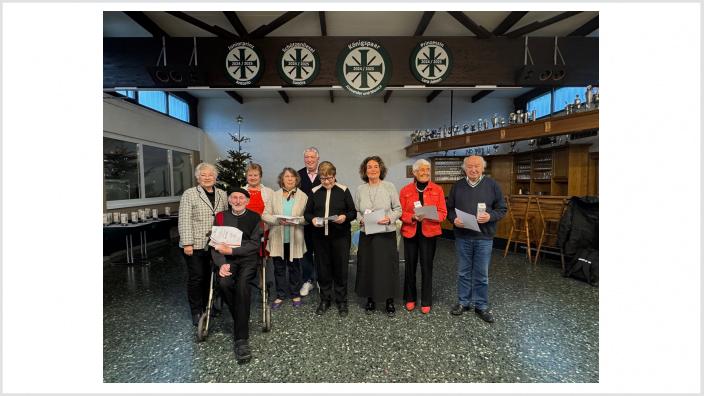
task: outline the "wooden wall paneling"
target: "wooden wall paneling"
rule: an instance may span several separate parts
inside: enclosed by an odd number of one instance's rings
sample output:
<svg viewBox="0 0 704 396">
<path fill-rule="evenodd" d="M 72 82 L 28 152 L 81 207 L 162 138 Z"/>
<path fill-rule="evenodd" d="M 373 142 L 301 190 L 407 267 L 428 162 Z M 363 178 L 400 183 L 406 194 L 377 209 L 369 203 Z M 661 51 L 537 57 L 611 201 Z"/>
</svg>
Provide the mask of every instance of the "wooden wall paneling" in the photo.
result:
<svg viewBox="0 0 704 396">
<path fill-rule="evenodd" d="M 572 196 L 582 196 L 587 195 L 588 177 L 588 145 L 569 145 L 569 161 L 568 180 L 567 195 Z"/>
<path fill-rule="evenodd" d="M 587 195 L 594 196 L 599 196 L 599 152 L 589 152 L 588 178 L 588 182 Z"/>
</svg>

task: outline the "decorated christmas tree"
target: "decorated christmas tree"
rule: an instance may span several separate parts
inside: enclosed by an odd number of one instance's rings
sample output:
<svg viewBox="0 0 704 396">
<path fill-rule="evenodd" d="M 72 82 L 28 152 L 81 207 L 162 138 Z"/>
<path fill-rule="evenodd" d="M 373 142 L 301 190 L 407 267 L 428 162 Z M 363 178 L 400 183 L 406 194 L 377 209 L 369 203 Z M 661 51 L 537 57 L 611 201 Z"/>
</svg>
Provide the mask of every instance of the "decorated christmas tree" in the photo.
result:
<svg viewBox="0 0 704 396">
<path fill-rule="evenodd" d="M 251 138 L 241 135 L 241 124 L 243 120 L 242 116 L 238 115 L 236 119 L 238 126 L 238 131 L 236 135 L 228 133 L 233 142 L 237 143 L 237 150 L 231 149 L 227 150 L 228 158 L 217 160 L 216 165 L 219 173 L 217 187 L 226 190 L 231 187 L 236 186 L 244 186 L 246 183 L 246 169 L 251 160 L 251 155 L 242 150 L 242 143 L 248 142 Z"/>
</svg>

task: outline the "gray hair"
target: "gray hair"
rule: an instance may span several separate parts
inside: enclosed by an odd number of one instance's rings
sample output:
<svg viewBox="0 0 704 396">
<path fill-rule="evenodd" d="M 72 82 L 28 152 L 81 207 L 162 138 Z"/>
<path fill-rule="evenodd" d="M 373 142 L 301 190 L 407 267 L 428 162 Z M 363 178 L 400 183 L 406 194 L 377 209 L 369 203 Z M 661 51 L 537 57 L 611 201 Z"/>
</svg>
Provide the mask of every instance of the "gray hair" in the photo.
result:
<svg viewBox="0 0 704 396">
<path fill-rule="evenodd" d="M 216 167 L 212 164 L 205 162 L 201 162 L 195 167 L 194 174 L 194 175 L 197 181 L 198 179 L 201 171 L 208 169 L 212 170 L 215 175 L 215 178 L 217 178 L 219 173 Z"/>
<path fill-rule="evenodd" d="M 422 166 L 428 166 L 429 168 L 431 167 L 431 163 L 428 161 L 424 159 L 418 159 L 417 162 L 416 160 L 412 166 L 413 173 L 419 170 Z"/>
<path fill-rule="evenodd" d="M 478 157 L 482 160 L 483 168 L 486 169 L 487 165 L 487 163 L 485 159 L 481 156 L 477 155 L 473 155 L 474 157 Z M 464 170 L 466 170 L 466 163 L 469 158 L 473 156 L 468 156 L 463 159 L 462 168 Z"/>
<path fill-rule="evenodd" d="M 320 157 L 319 152 L 319 151 L 316 147 L 312 146 L 305 149 L 303 155 L 306 156 L 304 155 L 308 152 L 315 152 L 318 157 Z"/>
</svg>

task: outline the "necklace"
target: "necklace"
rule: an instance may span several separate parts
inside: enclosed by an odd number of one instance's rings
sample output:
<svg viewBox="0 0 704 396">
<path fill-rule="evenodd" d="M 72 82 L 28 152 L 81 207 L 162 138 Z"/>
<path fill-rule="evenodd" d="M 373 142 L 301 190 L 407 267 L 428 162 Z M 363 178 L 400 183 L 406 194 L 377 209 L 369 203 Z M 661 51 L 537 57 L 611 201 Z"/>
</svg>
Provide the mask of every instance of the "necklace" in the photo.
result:
<svg viewBox="0 0 704 396">
<path fill-rule="evenodd" d="M 370 201 L 372 207 L 372 211 L 375 207 L 375 200 L 378 193 L 378 191 L 380 183 L 373 187 L 371 183 L 370 182 L 368 193 Z M 374 194 L 372 196 L 372 190 L 374 190 Z"/>
</svg>

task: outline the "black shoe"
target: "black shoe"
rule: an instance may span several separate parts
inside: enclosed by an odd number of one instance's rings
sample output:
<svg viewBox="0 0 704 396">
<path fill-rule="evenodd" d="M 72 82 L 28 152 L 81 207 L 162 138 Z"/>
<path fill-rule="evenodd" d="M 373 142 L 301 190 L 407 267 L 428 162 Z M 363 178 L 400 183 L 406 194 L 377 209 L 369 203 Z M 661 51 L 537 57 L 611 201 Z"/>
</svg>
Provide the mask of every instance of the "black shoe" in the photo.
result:
<svg viewBox="0 0 704 396">
<path fill-rule="evenodd" d="M 348 306 L 347 302 L 341 302 L 343 303 L 338 303 L 338 311 L 340 316 L 342 317 L 346 317 L 348 314 Z"/>
<path fill-rule="evenodd" d="M 197 313 L 192 313 L 192 321 L 194 326 L 197 327 L 201 316 L 201 313 L 199 312 Z"/>
<path fill-rule="evenodd" d="M 464 306 L 458 303 L 458 304 L 455 305 L 450 312 L 453 315 L 458 316 L 463 314 L 463 312 L 469 311 L 471 308 L 468 306 Z"/>
<path fill-rule="evenodd" d="M 250 361 L 252 356 L 250 348 L 248 344 L 248 340 L 246 339 L 235 340 L 234 349 L 235 357 L 238 364 L 244 364 Z"/>
<path fill-rule="evenodd" d="M 321 300 L 319 305 L 317 309 L 316 310 L 316 314 L 319 315 L 323 315 L 329 308 L 331 304 L 332 303 L 328 300 Z"/>
<path fill-rule="evenodd" d="M 375 309 L 375 303 L 373 300 L 369 299 L 366 305 L 365 310 L 367 314 L 371 314 Z"/>
<path fill-rule="evenodd" d="M 491 323 L 495 322 L 495 320 L 493 314 L 489 309 L 483 310 L 481 310 L 477 308 L 475 308 L 475 312 L 480 318 L 486 322 Z"/>
<path fill-rule="evenodd" d="M 386 304 L 386 310 L 387 316 L 392 317 L 395 315 L 395 309 L 393 301 L 393 299 L 387 299 Z"/>
</svg>

